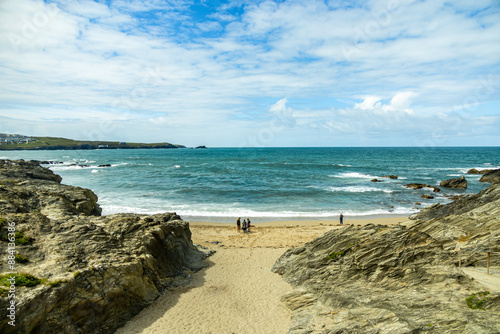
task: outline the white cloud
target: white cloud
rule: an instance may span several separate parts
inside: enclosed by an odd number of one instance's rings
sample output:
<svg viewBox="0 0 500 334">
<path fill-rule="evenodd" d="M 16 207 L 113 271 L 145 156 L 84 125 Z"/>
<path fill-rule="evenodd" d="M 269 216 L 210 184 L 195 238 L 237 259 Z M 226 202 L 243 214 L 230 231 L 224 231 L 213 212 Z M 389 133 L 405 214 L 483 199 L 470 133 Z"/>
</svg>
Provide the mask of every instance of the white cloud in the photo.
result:
<svg viewBox="0 0 500 334">
<path fill-rule="evenodd" d="M 374 106 L 382 99 L 379 97 L 373 96 L 369 96 L 365 98 L 363 102 L 359 103 L 356 103 L 354 107 L 355 109 L 368 110 L 372 110 L 376 107 Z"/>
<path fill-rule="evenodd" d="M 413 92 L 400 92 L 395 95 L 391 100 L 390 105 L 385 106 L 381 106 L 384 111 L 403 111 L 407 113 L 412 114 L 413 110 L 409 108 L 414 98 L 415 98 L 419 95 L 418 94 Z"/>
<path fill-rule="evenodd" d="M 351 6 L 342 3 L 326 4 L 322 1 L 251 2 L 234 1 L 216 8 L 204 20 L 190 14 L 190 1 L 115 1 L 108 5 L 104 2 L 80 1 L 46 3 L 34 0 L 0 2 L 0 114 L 13 128 L 24 121 L 42 122 L 66 117 L 88 123 L 90 117 L 122 122 L 121 130 L 138 119 L 161 126 L 168 124 L 191 129 L 193 134 L 219 136 L 217 131 L 222 124 L 238 133 L 256 132 L 266 118 L 286 115 L 287 124 L 295 131 L 310 129 L 349 133 L 366 136 L 394 132 L 409 136 L 391 120 L 409 122 L 410 129 L 430 129 L 430 120 L 454 121 L 450 114 L 464 110 L 478 127 L 490 131 L 474 113 L 497 116 L 500 97 L 499 79 L 500 69 L 500 7 L 491 1 L 442 3 L 434 1 L 401 1 L 396 3 L 378 0 Z M 318 102 L 324 99 L 355 100 L 351 105 L 339 107 Z M 155 82 L 146 82 L 150 69 L 159 69 Z M 206 38 L 201 32 L 217 32 L 216 37 Z M 115 138 L 122 134 L 114 131 L 103 135 Z M 284 96 L 288 96 L 270 107 L 268 101 L 275 101 Z M 227 145 L 236 145 L 239 139 L 231 138 Z M 309 104 L 293 108 L 299 100 Z"/>
</svg>

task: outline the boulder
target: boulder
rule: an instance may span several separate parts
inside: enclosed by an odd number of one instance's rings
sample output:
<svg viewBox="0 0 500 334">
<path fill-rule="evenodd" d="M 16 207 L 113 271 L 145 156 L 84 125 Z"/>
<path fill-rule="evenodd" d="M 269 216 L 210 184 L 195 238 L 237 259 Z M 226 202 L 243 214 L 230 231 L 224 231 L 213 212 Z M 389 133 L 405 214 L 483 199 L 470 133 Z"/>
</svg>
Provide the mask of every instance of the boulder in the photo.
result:
<svg viewBox="0 0 500 334">
<path fill-rule="evenodd" d="M 385 175 L 387 176 L 382 176 L 384 177 L 392 179 L 398 179 L 398 175 Z"/>
<path fill-rule="evenodd" d="M 494 171 L 491 169 L 478 170 L 474 168 L 467 171 L 467 174 L 485 174 L 491 171 Z"/>
<path fill-rule="evenodd" d="M 81 214 L 88 216 L 99 216 L 101 213 L 101 209 L 97 203 L 98 198 L 91 190 L 87 189 L 60 184 L 62 178 L 51 171 L 42 167 L 36 162 L 10 161 L 0 160 L 0 212 L 9 213 L 21 213 L 40 212 L 49 217 L 56 218 L 61 218 Z"/>
<path fill-rule="evenodd" d="M 433 199 L 434 197 L 435 196 L 424 194 L 420 196 L 422 197 L 420 198 L 429 199 Z"/>
<path fill-rule="evenodd" d="M 410 184 L 406 184 L 405 187 L 410 189 L 414 189 L 415 190 L 425 188 L 429 188 L 433 189 L 433 192 L 440 192 L 441 190 L 437 187 L 426 184 L 416 183 L 412 183 Z"/>
<path fill-rule="evenodd" d="M 372 179 L 371 182 L 384 182 L 381 180 L 379 180 L 375 178 L 376 179 Z"/>
<path fill-rule="evenodd" d="M 190 281 L 193 272 L 205 266 L 204 260 L 210 253 L 199 250 L 192 244 L 189 224 L 174 213 L 168 213 L 153 215 L 121 214 L 101 216 L 97 209 L 97 196 L 90 190 L 61 184 L 51 171 L 42 168 L 36 163 L 22 163 L 18 161 L 0 161 L 0 246 L 7 250 L 7 222 L 16 224 L 16 250 L 26 261 L 16 264 L 16 271 L 33 278 L 33 286 L 16 285 L 17 314 L 16 327 L 10 326 L 4 312 L 0 312 L 0 333 L 113 333 L 144 308 L 149 305 L 167 289 L 186 284 Z M 4 287 L 0 285 L 0 309 L 5 310 L 10 301 Z M 5 260 L 0 265 L 0 276 L 12 272 Z M 41 179 L 33 175 L 45 175 Z"/>
<path fill-rule="evenodd" d="M 464 176 L 460 178 L 456 178 L 450 179 L 445 180 L 440 183 L 440 186 L 445 187 L 457 189 L 466 189 L 467 187 L 467 181 Z"/>
<path fill-rule="evenodd" d="M 467 307 L 466 299 L 471 299 L 486 288 L 459 268 L 457 247 L 462 248 L 462 266 L 484 265 L 485 255 L 477 250 L 500 251 L 500 186 L 495 185 L 480 193 L 468 198 L 467 203 L 431 206 L 427 211 L 438 210 L 433 219 L 410 221 L 394 226 L 372 225 L 347 227 L 331 231 L 300 247 L 289 250 L 278 259 L 272 269 L 292 285 L 294 290 L 283 297 L 284 304 L 290 308 L 292 320 L 288 334 L 322 333 L 417 333 L 437 330 L 441 333 L 487 333 L 500 332 L 500 296 L 493 294 L 483 305 L 481 311 Z M 492 258 L 492 266 L 500 266 L 500 257 Z"/>
<path fill-rule="evenodd" d="M 500 183 L 500 169 L 496 169 L 498 170 L 493 170 L 483 175 L 479 181 L 481 182 L 496 183 L 494 184 Z"/>
</svg>

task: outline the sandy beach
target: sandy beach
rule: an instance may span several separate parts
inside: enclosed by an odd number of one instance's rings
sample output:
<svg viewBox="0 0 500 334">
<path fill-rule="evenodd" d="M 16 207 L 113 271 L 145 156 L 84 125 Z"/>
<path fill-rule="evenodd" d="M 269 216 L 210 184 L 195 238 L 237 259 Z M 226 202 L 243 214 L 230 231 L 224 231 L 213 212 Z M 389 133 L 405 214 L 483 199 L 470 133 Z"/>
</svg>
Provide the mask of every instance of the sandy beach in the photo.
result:
<svg viewBox="0 0 500 334">
<path fill-rule="evenodd" d="M 166 292 L 151 305 L 117 331 L 116 334 L 147 333 L 169 333 L 232 334 L 258 333 L 267 334 L 286 333 L 290 324 L 289 312 L 280 301 L 282 295 L 291 290 L 290 286 L 282 280 L 280 276 L 269 271 L 277 259 L 289 248 L 299 246 L 332 229 L 338 229 L 350 225 L 382 224 L 388 225 L 406 221 L 407 217 L 391 217 L 354 220 L 346 219 L 344 226 L 340 226 L 337 221 L 284 221 L 255 224 L 249 234 L 237 233 L 235 224 L 196 222 L 190 222 L 193 242 L 215 250 L 217 252 L 206 260 L 209 267 L 193 274 L 193 279 L 189 285 Z"/>
</svg>

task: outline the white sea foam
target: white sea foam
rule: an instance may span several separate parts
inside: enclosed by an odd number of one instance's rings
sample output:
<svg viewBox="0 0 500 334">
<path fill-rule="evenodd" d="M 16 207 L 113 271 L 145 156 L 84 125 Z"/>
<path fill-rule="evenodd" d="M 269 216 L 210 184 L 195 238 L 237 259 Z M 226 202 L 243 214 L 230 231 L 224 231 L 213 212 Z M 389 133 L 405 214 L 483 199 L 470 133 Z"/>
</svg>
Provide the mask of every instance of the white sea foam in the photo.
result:
<svg viewBox="0 0 500 334">
<path fill-rule="evenodd" d="M 227 208 L 221 209 L 218 205 L 216 209 L 210 207 L 193 209 L 189 206 L 185 205 L 179 205 L 151 208 L 137 207 L 125 205 L 101 205 L 104 215 L 120 213 L 154 214 L 166 212 L 175 212 L 186 220 L 193 216 L 197 219 L 212 219 L 217 221 L 217 218 L 226 220 L 238 217 L 244 217 L 268 219 L 337 219 L 341 211 L 346 216 L 358 217 L 380 215 L 404 215 L 413 213 L 419 210 L 407 207 L 401 207 L 382 209 L 375 209 L 363 211 L 349 210 L 321 211 L 307 212 L 309 211 L 266 211 L 254 210 L 238 207 Z"/>
<path fill-rule="evenodd" d="M 346 173 L 340 173 L 336 175 L 330 175 L 331 177 L 344 178 L 356 178 L 371 179 L 375 178 L 375 176 L 367 174 L 356 172 L 350 172 Z"/>
<path fill-rule="evenodd" d="M 53 171 L 57 171 L 74 170 L 80 170 L 88 167 L 84 167 L 77 165 L 69 166 L 71 165 L 59 165 L 55 166 L 50 166 L 49 169 Z"/>
<path fill-rule="evenodd" d="M 171 210 L 152 209 L 148 209 L 140 207 L 135 207 L 123 205 L 107 205 L 101 204 L 102 212 L 103 215 L 107 215 L 121 213 L 125 213 L 148 214 L 155 214 L 164 212 L 168 212 Z"/>
<path fill-rule="evenodd" d="M 333 187 L 328 187 L 324 190 L 335 192 L 350 192 L 354 193 L 373 192 L 377 192 L 392 193 L 393 191 L 388 189 L 384 189 L 372 187 L 364 186 L 353 186 L 335 187 L 331 186 Z"/>
</svg>

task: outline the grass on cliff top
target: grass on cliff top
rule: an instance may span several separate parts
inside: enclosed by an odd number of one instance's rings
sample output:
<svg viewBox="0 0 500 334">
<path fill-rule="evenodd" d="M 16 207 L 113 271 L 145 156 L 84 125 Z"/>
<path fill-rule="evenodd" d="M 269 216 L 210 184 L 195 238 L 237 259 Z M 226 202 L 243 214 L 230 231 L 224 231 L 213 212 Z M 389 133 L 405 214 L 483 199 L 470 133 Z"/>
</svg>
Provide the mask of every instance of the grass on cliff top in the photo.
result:
<svg viewBox="0 0 500 334">
<path fill-rule="evenodd" d="M 7 279 L 15 278 L 15 286 L 21 286 L 32 287 L 37 285 L 41 283 L 43 281 L 42 280 L 30 274 L 24 273 L 15 273 L 11 274 L 8 274 L 0 275 L 0 284 L 1 286 L 10 287 L 12 282 Z"/>
</svg>

